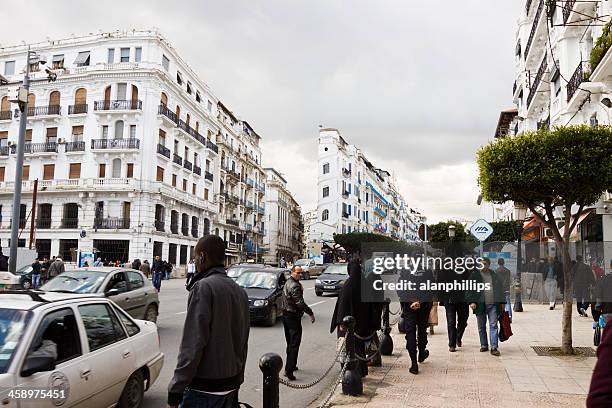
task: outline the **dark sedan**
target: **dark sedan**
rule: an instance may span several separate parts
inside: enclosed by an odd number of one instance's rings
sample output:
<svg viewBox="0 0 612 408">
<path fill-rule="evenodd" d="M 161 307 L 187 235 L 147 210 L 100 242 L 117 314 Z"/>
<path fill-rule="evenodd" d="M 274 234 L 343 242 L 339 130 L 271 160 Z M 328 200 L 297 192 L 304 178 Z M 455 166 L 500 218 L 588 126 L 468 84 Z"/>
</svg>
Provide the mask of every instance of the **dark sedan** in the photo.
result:
<svg viewBox="0 0 612 408">
<path fill-rule="evenodd" d="M 349 278 L 347 264 L 345 263 L 338 263 L 334 264 L 329 264 L 323 273 L 315 280 L 315 293 L 317 296 L 321 296 L 325 293 L 338 294 L 342 288 L 345 282 Z"/>
<path fill-rule="evenodd" d="M 251 322 L 262 322 L 268 326 L 274 326 L 281 313 L 281 301 L 282 289 L 286 280 L 284 272 L 270 268 L 256 268 L 246 270 L 236 278 L 236 283 L 246 291 L 249 300 L 250 318 Z"/>
</svg>

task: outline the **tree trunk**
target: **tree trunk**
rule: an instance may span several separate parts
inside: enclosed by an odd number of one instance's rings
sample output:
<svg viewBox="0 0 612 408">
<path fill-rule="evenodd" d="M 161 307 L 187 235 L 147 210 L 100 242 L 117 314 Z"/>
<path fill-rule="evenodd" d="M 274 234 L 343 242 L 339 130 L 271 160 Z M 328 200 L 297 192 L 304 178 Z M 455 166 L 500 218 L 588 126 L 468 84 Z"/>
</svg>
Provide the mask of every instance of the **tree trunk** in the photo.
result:
<svg viewBox="0 0 612 408">
<path fill-rule="evenodd" d="M 562 245 L 563 261 L 564 285 L 563 307 L 562 324 L 562 332 L 561 351 L 565 354 L 573 354 L 572 339 L 572 322 L 573 300 L 573 284 L 572 267 L 569 249 L 569 242 L 567 241 Z"/>
</svg>

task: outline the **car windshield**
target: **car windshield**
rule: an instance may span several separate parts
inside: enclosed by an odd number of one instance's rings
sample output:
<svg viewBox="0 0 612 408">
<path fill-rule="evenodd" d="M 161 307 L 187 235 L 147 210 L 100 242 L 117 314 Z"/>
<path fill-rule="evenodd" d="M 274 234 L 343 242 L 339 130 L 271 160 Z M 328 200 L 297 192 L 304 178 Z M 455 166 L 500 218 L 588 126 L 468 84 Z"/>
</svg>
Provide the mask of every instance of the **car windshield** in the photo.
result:
<svg viewBox="0 0 612 408">
<path fill-rule="evenodd" d="M 344 275 L 348 275 L 348 273 L 347 264 L 333 264 L 331 265 L 330 265 L 326 268 L 324 273 L 327 274 Z"/>
<path fill-rule="evenodd" d="M 29 311 L 2 308 L 0 311 L 0 374 L 5 374 L 9 367 L 15 350 L 20 342 L 30 315 Z"/>
<path fill-rule="evenodd" d="M 296 267 L 297 266 L 300 266 L 309 265 L 310 261 L 310 259 L 300 259 L 295 262 Z"/>
<path fill-rule="evenodd" d="M 244 270 L 248 269 L 248 267 L 242 266 L 235 266 L 227 269 L 227 274 L 229 277 L 234 278 L 240 275 Z"/>
<path fill-rule="evenodd" d="M 97 291 L 107 275 L 107 273 L 91 271 L 77 270 L 73 271 L 65 272 L 52 279 L 41 287 L 41 290 L 46 291 L 53 291 L 77 293 L 95 293 Z"/>
<path fill-rule="evenodd" d="M 236 283 L 240 286 L 244 288 L 253 288 L 272 289 L 276 288 L 276 275 L 271 273 L 263 272 L 244 272 L 236 279 Z"/>
<path fill-rule="evenodd" d="M 32 267 L 31 265 L 27 265 L 19 269 L 14 273 L 17 275 L 25 275 L 31 272 L 32 271 Z"/>
</svg>

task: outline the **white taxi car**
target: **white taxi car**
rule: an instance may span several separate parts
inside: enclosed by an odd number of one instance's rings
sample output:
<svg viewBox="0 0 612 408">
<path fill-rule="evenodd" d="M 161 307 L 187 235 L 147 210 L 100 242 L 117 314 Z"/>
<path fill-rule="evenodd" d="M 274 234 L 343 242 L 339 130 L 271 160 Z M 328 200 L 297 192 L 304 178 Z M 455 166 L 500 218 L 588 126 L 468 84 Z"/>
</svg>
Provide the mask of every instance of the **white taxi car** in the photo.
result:
<svg viewBox="0 0 612 408">
<path fill-rule="evenodd" d="M 127 408 L 142 407 L 144 391 L 148 389 L 158 377 L 164 361 L 164 355 L 160 352 L 158 331 L 155 323 L 133 319 L 113 302 L 105 298 L 84 295 L 31 291 L 0 292 L 0 405 L 4 407 L 33 407 L 38 408 L 57 407 L 104 408 L 116 406 Z"/>
</svg>

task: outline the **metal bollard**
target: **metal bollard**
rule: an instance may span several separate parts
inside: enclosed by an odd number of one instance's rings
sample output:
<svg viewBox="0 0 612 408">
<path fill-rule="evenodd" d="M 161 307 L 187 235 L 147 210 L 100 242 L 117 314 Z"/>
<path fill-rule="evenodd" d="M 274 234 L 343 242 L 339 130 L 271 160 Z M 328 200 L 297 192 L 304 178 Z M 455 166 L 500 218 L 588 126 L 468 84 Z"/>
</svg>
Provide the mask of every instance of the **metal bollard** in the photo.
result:
<svg viewBox="0 0 612 408">
<path fill-rule="evenodd" d="M 283 360 L 278 354 L 272 353 L 267 353 L 262 356 L 259 361 L 259 367 L 263 374 L 263 408 L 279 408 L 279 373 L 283 365 Z"/>
<path fill-rule="evenodd" d="M 393 354 L 393 340 L 390 334 L 391 331 L 389 310 L 390 306 L 389 303 L 385 303 L 383 310 L 383 329 L 382 327 L 383 335 L 380 344 L 379 349 L 381 355 L 389 356 Z"/>
<path fill-rule="evenodd" d="M 346 369 L 342 379 L 342 393 L 354 396 L 361 395 L 363 392 L 363 384 L 360 370 L 358 366 L 359 363 L 355 356 L 355 338 L 354 336 L 355 320 L 353 316 L 347 316 L 343 319 L 342 324 L 346 330 L 346 338 L 345 342 L 346 346 L 346 358 L 344 364 L 346 364 Z"/>
</svg>

